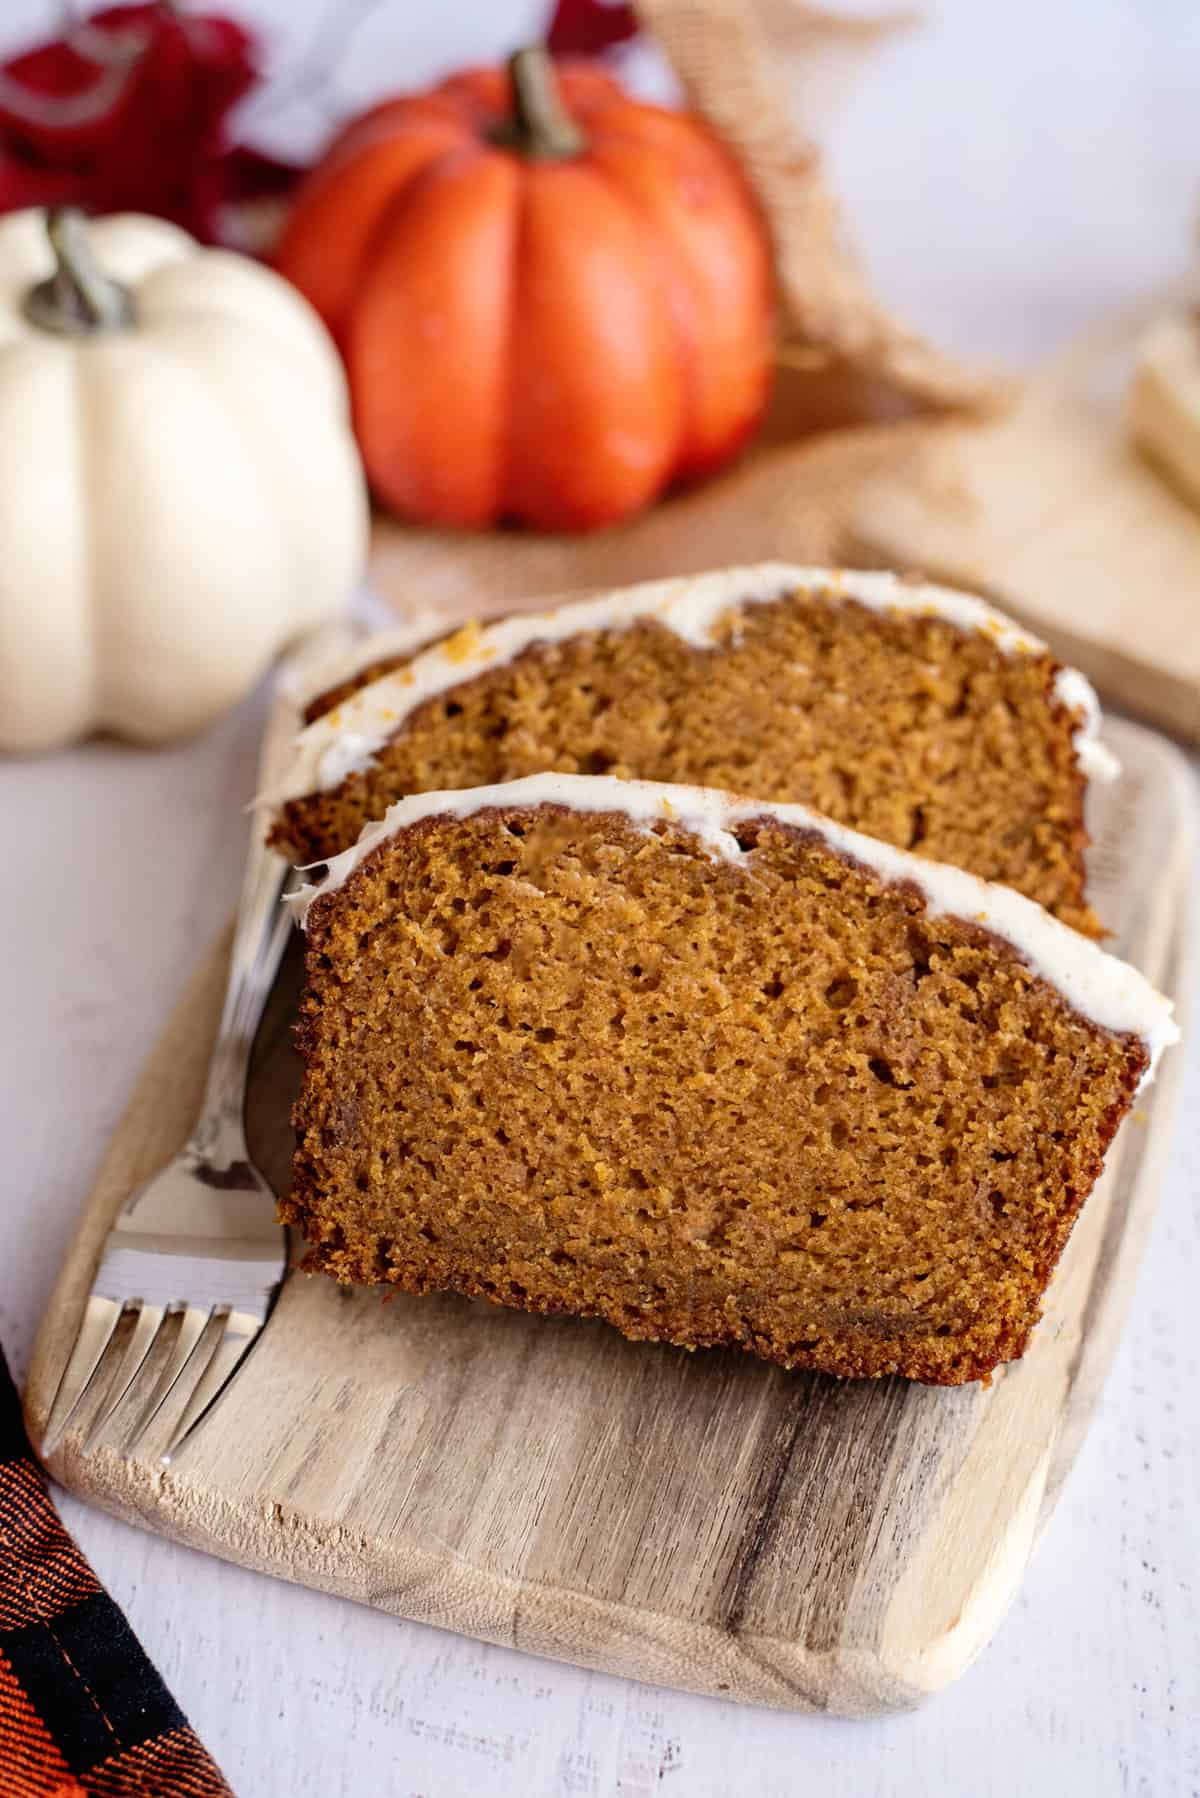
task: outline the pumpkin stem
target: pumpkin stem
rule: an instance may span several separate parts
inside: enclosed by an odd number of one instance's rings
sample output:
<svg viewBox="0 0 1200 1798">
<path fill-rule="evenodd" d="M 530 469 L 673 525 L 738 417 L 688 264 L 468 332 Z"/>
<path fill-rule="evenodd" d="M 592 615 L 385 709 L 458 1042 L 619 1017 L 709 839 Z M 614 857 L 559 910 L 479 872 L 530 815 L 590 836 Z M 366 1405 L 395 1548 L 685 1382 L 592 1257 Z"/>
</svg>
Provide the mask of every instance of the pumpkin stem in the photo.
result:
<svg viewBox="0 0 1200 1798">
<path fill-rule="evenodd" d="M 579 155 L 586 147 L 585 137 L 564 106 L 549 54 L 542 47 L 528 47 L 514 52 L 508 63 L 512 90 L 512 117 L 493 134 L 492 141 L 515 150 L 523 156 L 538 160 L 560 160 Z"/>
<path fill-rule="evenodd" d="M 134 316 L 132 299 L 127 289 L 100 271 L 88 243 L 83 214 L 73 206 L 49 207 L 46 216 L 47 235 L 56 260 L 55 273 L 29 290 L 22 305 L 26 318 L 37 327 L 63 335 L 87 335 L 132 324 Z"/>
</svg>

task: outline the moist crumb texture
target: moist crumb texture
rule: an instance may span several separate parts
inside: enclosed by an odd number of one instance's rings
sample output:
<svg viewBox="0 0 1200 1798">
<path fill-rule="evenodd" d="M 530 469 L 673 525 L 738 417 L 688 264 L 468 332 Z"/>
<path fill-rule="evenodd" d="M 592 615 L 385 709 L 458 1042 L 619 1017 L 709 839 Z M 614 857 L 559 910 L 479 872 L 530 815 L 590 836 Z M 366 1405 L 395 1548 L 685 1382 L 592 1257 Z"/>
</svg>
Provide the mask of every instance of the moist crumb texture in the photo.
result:
<svg viewBox="0 0 1200 1798">
<path fill-rule="evenodd" d="M 964 631 L 935 615 L 881 614 L 854 602 L 804 591 L 729 612 L 711 649 L 698 649 L 650 618 L 622 630 L 590 631 L 556 644 L 539 643 L 409 713 L 372 765 L 329 790 L 291 800 L 280 810 L 271 839 L 303 863 L 325 860 L 354 843 L 363 826 L 407 794 L 493 784 L 547 770 L 704 785 L 807 806 L 890 843 L 1015 887 L 1088 935 L 1101 932 L 1084 898 L 1084 782 L 1071 738 L 1078 719 L 1053 693 L 1058 664 L 1047 654 L 1007 655 L 985 631 Z M 371 679 L 405 665 L 394 657 L 324 695 L 309 708 L 319 718 Z"/>
<path fill-rule="evenodd" d="M 742 860 L 714 859 L 687 829 L 547 806 L 430 817 L 389 837 L 308 911 L 307 986 L 296 1036 L 305 1061 L 292 1192 L 281 1211 L 307 1234 L 311 1265 L 348 1282 L 388 1283 L 415 1293 L 447 1289 L 530 1310 L 602 1317 L 628 1335 L 690 1346 L 734 1345 L 787 1366 L 953 1384 L 980 1378 L 1023 1352 L 1050 1275 L 1148 1059 L 1143 1041 L 1092 1024 L 1003 941 L 968 920 L 930 913 L 917 887 L 890 885 L 816 836 L 765 818 L 738 828 Z"/>
</svg>

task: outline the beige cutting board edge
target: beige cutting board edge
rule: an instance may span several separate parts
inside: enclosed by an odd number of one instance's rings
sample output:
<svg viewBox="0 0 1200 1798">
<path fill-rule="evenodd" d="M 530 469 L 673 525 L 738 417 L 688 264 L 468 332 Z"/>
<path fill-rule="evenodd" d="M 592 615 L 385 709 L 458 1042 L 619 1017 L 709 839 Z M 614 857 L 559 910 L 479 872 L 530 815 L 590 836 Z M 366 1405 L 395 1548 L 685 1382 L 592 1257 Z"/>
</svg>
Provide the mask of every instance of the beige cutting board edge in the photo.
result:
<svg viewBox="0 0 1200 1798">
<path fill-rule="evenodd" d="M 1123 1131 L 1072 1240 L 1029 1354 L 985 1392 L 789 1375 L 743 1356 L 632 1345 L 601 1325 L 532 1317 L 447 1298 L 394 1300 L 293 1274 L 258 1347 L 180 1460 L 165 1470 L 149 1452 L 131 1461 L 106 1436 L 85 1452 L 86 1412 L 50 1461 L 66 1486 L 118 1515 L 244 1565 L 481 1638 L 645 1680 L 787 1708 L 868 1714 L 909 1707 L 957 1676 L 985 1644 L 1010 1602 L 1084 1429 L 1118 1336 L 1154 1205 L 1174 1086 L 1171 1060 Z M 71 1343 L 104 1231 L 124 1196 L 182 1141 L 198 1099 L 220 1000 L 226 946 L 216 945 L 167 1028 L 115 1135 L 37 1343 L 25 1404 L 36 1444 Z M 1098 794 L 1095 898 L 1124 952 L 1171 990 L 1194 804 L 1179 752 L 1139 727 L 1114 723 L 1110 735 L 1127 768 L 1121 784 Z M 285 1177 L 294 965 L 286 968 L 259 1039 L 248 1117 L 255 1154 L 278 1182 Z"/>
<path fill-rule="evenodd" d="M 1125 434 L 1124 402 L 1138 337 L 1152 313 L 1171 304 L 1170 296 L 1100 326 L 1030 378 L 1013 412 L 979 426 L 945 425 L 915 441 L 910 455 L 866 476 L 847 522 L 847 558 L 922 570 L 937 579 L 982 590 L 1052 642 L 1057 654 L 1083 668 L 1109 700 L 1194 740 L 1200 739 L 1200 517 L 1134 448 Z"/>
</svg>

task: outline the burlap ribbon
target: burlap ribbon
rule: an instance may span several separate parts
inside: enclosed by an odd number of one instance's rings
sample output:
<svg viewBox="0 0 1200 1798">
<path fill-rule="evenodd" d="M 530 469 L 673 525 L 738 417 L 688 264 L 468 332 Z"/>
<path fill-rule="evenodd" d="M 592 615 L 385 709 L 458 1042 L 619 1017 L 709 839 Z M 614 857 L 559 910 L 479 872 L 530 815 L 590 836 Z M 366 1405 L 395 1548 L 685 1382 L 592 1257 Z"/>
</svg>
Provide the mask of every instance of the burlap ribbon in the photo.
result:
<svg viewBox="0 0 1200 1798">
<path fill-rule="evenodd" d="M 846 397 L 847 417 L 886 410 L 884 395 L 922 407 L 972 408 L 992 405 L 1003 393 L 994 376 L 939 351 L 893 315 L 872 292 L 849 245 L 804 113 L 803 100 L 850 43 L 857 47 L 912 21 L 911 13 L 851 21 L 790 0 L 637 0 L 637 11 L 669 59 L 692 106 L 705 116 L 736 152 L 760 201 L 774 244 L 782 327 L 781 361 L 796 370 L 822 377 L 826 390 L 840 381 L 854 388 Z"/>
</svg>

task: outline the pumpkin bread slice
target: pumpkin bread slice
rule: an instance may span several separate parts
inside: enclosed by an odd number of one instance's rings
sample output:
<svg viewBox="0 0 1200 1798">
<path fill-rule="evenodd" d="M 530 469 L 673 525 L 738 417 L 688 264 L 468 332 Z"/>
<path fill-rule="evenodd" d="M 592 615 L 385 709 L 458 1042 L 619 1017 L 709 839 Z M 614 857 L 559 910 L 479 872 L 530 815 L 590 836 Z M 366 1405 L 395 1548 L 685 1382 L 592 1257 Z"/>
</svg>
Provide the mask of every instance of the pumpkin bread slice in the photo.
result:
<svg viewBox="0 0 1200 1798">
<path fill-rule="evenodd" d="M 1014 886 L 1078 928 L 1100 933 L 1084 897 L 1084 797 L 1087 777 L 1109 773 L 1111 760 L 1096 740 L 1099 707 L 1083 676 L 1061 667 L 1038 641 L 972 597 L 879 574 L 853 574 L 771 564 L 631 588 L 594 600 L 464 630 L 415 654 L 410 640 L 388 655 L 384 644 L 314 703 L 281 788 L 263 797 L 275 808 L 271 840 L 301 862 L 323 861 L 352 845 L 363 827 L 407 794 L 501 782 L 546 770 L 704 784 L 748 792 L 774 802 L 799 802 L 891 843 Z"/>
<path fill-rule="evenodd" d="M 613 778 L 543 775 L 489 789 L 418 796 L 400 803 L 306 893 L 307 983 L 297 1035 L 304 1062 L 293 1184 L 282 1215 L 307 1233 L 310 1265 L 344 1280 L 470 1294 L 522 1309 L 603 1318 L 633 1338 L 743 1348 L 786 1366 L 950 1384 L 979 1379 L 1025 1350 L 1049 1279 L 1119 1121 L 1174 1030 L 1169 1007 L 1138 974 L 1021 896 L 851 832 L 801 808 Z"/>
</svg>

